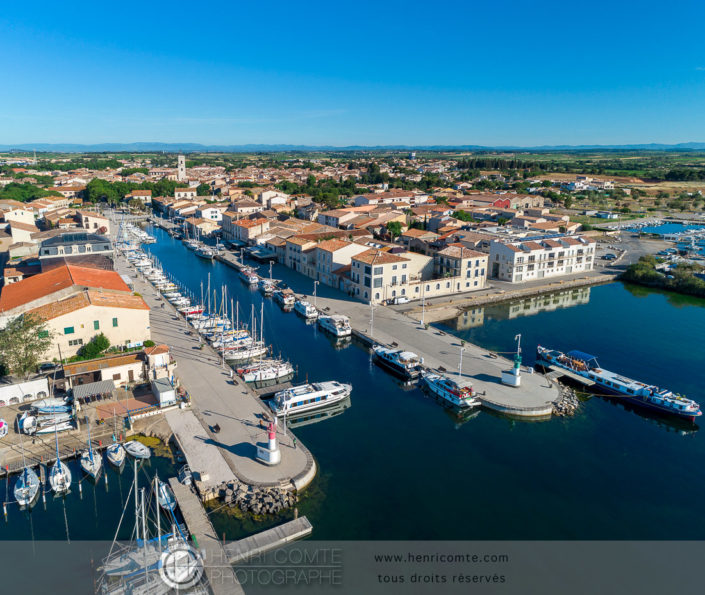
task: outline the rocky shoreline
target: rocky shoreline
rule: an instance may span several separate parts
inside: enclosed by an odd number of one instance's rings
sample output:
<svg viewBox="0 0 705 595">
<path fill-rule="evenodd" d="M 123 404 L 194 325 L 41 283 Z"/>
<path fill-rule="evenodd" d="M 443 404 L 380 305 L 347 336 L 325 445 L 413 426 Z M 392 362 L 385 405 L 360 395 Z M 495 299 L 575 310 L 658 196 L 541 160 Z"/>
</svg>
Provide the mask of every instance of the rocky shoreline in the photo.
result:
<svg viewBox="0 0 705 595">
<path fill-rule="evenodd" d="M 574 390 L 564 385 L 559 384 L 560 396 L 558 400 L 554 403 L 553 414 L 560 417 L 576 415 L 575 414 L 579 408 L 580 402 Z"/>
<path fill-rule="evenodd" d="M 218 497 L 225 505 L 238 508 L 243 512 L 249 512 L 256 515 L 269 514 L 276 514 L 285 509 L 293 507 L 297 501 L 296 491 L 275 487 L 257 487 L 235 482 L 225 482 L 218 487 Z"/>
</svg>

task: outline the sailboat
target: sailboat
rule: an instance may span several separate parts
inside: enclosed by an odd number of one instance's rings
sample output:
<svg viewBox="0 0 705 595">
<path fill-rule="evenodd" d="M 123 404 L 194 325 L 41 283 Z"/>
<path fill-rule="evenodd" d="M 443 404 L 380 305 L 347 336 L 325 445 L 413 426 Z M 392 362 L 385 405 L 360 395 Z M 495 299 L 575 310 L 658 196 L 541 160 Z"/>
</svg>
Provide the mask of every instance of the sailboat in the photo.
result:
<svg viewBox="0 0 705 595">
<path fill-rule="evenodd" d="M 159 505 L 164 509 L 168 511 L 173 511 L 176 505 L 176 500 L 172 489 L 166 482 L 159 480 L 158 475 L 155 475 L 155 491 Z"/>
<path fill-rule="evenodd" d="M 22 473 L 18 478 L 14 488 L 14 495 L 16 500 L 20 506 L 29 507 L 33 506 L 38 496 L 40 484 L 39 479 L 35 471 L 27 466 L 25 456 L 23 445 L 20 434 L 21 445 L 24 469 Z"/>
<path fill-rule="evenodd" d="M 122 445 L 117 440 L 117 419 L 115 415 L 115 409 L 113 417 L 115 421 L 113 439 L 115 442 L 106 448 L 106 455 L 110 464 L 119 469 L 124 465 L 126 457 L 126 452 Z"/>
<path fill-rule="evenodd" d="M 59 451 L 58 436 L 58 431 L 55 426 L 56 461 L 50 470 L 49 481 L 52 491 L 57 495 L 63 494 L 69 491 L 72 478 L 71 472 L 68 466 L 61 460 Z"/>
<path fill-rule="evenodd" d="M 85 473 L 94 479 L 98 477 L 102 468 L 102 458 L 100 453 L 95 453 L 93 452 L 90 434 L 90 425 L 88 428 L 88 449 L 82 452 L 80 459 L 80 464 Z"/>
</svg>

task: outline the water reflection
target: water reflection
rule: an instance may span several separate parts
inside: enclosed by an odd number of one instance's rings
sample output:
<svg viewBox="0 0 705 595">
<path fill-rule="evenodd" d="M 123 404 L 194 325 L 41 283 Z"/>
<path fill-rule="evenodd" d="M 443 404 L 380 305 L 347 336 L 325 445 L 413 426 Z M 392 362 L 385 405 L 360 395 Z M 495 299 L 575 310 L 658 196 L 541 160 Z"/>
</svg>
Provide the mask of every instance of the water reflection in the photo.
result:
<svg viewBox="0 0 705 595">
<path fill-rule="evenodd" d="M 520 300 L 505 302 L 484 307 L 478 307 L 464 311 L 456 318 L 444 322 L 444 324 L 456 330 L 462 330 L 480 327 L 488 320 L 509 320 L 525 316 L 530 316 L 545 312 L 588 304 L 590 300 L 591 287 L 584 287 L 536 296 Z"/>
<path fill-rule="evenodd" d="M 294 429 L 313 424 L 326 420 L 339 415 L 351 407 L 351 400 L 349 396 L 325 409 L 316 410 L 309 412 L 303 412 L 297 415 L 287 415 L 286 422 L 288 427 Z"/>
</svg>

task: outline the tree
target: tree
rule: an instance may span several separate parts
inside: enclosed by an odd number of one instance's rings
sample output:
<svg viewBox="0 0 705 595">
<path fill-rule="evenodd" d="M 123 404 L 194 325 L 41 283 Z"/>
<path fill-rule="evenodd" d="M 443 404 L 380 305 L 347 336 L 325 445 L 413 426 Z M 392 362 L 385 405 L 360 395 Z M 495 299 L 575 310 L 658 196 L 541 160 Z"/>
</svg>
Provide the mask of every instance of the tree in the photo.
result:
<svg viewBox="0 0 705 595">
<path fill-rule="evenodd" d="M 79 349 L 78 355 L 85 359 L 94 359 L 100 356 L 104 351 L 110 347 L 110 341 L 102 332 L 92 338 L 88 343 Z"/>
<path fill-rule="evenodd" d="M 30 313 L 13 318 L 0 333 L 0 361 L 5 369 L 10 373 L 19 376 L 28 377 L 30 373 L 36 372 L 41 359 L 48 349 L 52 342 L 52 334 L 46 325 L 46 321 Z"/>
<path fill-rule="evenodd" d="M 212 195 L 212 190 L 210 185 L 208 184 L 203 183 L 196 187 L 198 197 L 199 196 L 208 196 Z"/>
<path fill-rule="evenodd" d="M 400 236 L 402 232 L 402 224 L 398 221 L 391 221 L 386 224 L 386 228 L 390 235 L 392 240 L 396 237 Z"/>
</svg>

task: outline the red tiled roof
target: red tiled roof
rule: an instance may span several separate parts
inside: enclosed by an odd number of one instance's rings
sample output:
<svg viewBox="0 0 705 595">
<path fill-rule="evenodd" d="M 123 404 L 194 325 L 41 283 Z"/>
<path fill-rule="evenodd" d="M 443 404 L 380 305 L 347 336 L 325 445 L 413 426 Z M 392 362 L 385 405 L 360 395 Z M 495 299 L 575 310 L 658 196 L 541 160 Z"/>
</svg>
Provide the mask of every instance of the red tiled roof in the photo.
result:
<svg viewBox="0 0 705 595">
<path fill-rule="evenodd" d="M 114 271 L 69 265 L 65 265 L 3 287 L 0 296 L 0 311 L 7 311 L 75 285 L 93 288 L 100 288 L 112 291 L 129 293 L 130 290 L 118 273 Z"/>
</svg>

